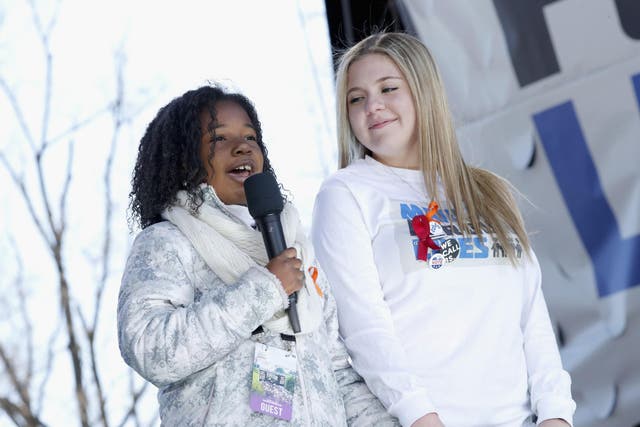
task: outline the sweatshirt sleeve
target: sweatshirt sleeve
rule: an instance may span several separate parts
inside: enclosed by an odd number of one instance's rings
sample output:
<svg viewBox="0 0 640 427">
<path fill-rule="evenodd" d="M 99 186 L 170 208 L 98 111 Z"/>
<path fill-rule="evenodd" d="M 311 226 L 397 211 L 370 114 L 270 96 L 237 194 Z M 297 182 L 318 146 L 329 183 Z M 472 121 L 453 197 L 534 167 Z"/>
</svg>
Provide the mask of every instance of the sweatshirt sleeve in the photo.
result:
<svg viewBox="0 0 640 427">
<path fill-rule="evenodd" d="M 352 359 L 355 370 L 365 379 L 366 383 L 393 416 L 397 417 L 403 426 L 409 426 L 420 417 L 431 412 L 437 412 L 420 378 L 412 372 L 402 344 L 395 332 L 390 310 L 385 302 L 373 255 L 371 238 L 357 202 L 347 187 L 339 182 L 333 181 L 324 183 L 316 199 L 313 216 L 312 237 L 317 256 L 326 274 L 336 300 L 341 334 Z"/>
<path fill-rule="evenodd" d="M 278 279 L 267 270 L 260 267 L 250 268 L 234 285 L 226 285 L 221 281 L 213 286 L 221 286 L 216 293 L 204 291 L 197 299 L 195 287 L 190 279 L 189 264 L 191 257 L 197 256 L 186 239 L 171 229 L 151 226 L 141 232 L 134 242 L 123 274 L 118 303 L 118 338 L 123 360 L 144 378 L 159 387 L 171 384 L 211 365 L 225 356 L 251 335 L 253 330 L 285 306 Z"/>
<path fill-rule="evenodd" d="M 532 409 L 538 417 L 538 424 L 547 419 L 560 418 L 573 425 L 573 416 L 576 406 L 571 396 L 571 380 L 569 374 L 563 368 L 558 349 L 541 286 L 541 273 L 538 261 L 532 252 L 533 261 L 527 266 L 526 277 L 527 282 L 521 325 L 523 331 L 525 356 L 527 364 L 528 378 Z"/>
<path fill-rule="evenodd" d="M 348 427 L 368 427 L 373 425 L 381 427 L 392 427 L 399 426 L 397 419 L 391 416 L 375 395 L 369 389 L 361 376 L 356 373 L 349 362 L 349 356 L 339 333 L 337 310 L 336 303 L 330 287 L 322 270 L 319 268 L 318 283 L 324 293 L 324 318 L 327 331 L 328 343 L 332 361 L 332 366 L 345 408 Z"/>
</svg>

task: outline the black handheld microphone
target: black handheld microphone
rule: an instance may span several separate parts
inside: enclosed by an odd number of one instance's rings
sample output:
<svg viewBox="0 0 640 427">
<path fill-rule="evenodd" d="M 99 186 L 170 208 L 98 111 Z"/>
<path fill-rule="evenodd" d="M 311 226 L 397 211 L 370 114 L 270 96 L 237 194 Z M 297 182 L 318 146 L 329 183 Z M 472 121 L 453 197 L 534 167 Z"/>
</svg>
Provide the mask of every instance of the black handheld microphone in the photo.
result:
<svg viewBox="0 0 640 427">
<path fill-rule="evenodd" d="M 276 257 L 286 249 L 286 244 L 280 219 L 280 215 L 284 206 L 282 196 L 278 185 L 273 175 L 269 173 L 260 173 L 249 176 L 244 182 L 245 194 L 249 211 L 262 234 L 269 259 Z M 297 291 L 288 296 L 289 301 L 288 316 L 294 333 L 301 332 L 297 310 Z"/>
</svg>

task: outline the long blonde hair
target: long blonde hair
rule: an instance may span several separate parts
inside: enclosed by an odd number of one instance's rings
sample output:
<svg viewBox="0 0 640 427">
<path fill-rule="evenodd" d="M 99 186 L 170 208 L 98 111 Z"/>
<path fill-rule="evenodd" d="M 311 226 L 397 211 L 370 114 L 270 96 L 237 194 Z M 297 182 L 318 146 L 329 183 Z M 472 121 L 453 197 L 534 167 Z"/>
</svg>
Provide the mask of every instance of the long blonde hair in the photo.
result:
<svg viewBox="0 0 640 427">
<path fill-rule="evenodd" d="M 521 215 L 514 198 L 510 184 L 502 178 L 486 170 L 470 166 L 465 163 L 460 151 L 442 80 L 432 55 L 424 44 L 413 36 L 402 33 L 380 33 L 369 36 L 344 52 L 340 59 L 336 77 L 337 120 L 340 168 L 346 167 L 355 160 L 363 158 L 367 151 L 354 135 L 349 121 L 347 101 L 348 72 L 350 65 L 367 54 L 383 54 L 393 61 L 405 78 L 412 94 L 416 113 L 416 121 L 421 167 L 427 192 L 441 205 L 443 201 L 438 199 L 438 181 L 443 185 L 445 200 L 455 210 L 459 228 L 465 235 L 480 234 L 483 228 L 495 234 L 513 264 L 517 261 L 514 245 L 509 237 L 509 233 L 515 233 L 526 252 L 531 248 Z"/>
</svg>

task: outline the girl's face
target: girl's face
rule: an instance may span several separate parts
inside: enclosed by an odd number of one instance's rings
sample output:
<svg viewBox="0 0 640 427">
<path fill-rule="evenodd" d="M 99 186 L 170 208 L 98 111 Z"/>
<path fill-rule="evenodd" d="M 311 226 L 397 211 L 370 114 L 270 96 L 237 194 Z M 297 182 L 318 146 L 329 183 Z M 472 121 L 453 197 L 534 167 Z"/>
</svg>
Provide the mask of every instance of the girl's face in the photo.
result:
<svg viewBox="0 0 640 427">
<path fill-rule="evenodd" d="M 246 111 L 238 104 L 232 101 L 220 101 L 215 104 L 216 118 L 214 122 L 213 132 L 209 130 L 211 121 L 211 114 L 206 108 L 200 115 L 202 134 L 200 157 L 207 171 L 207 183 L 213 187 L 221 201 L 228 205 L 232 204 L 246 205 L 246 198 L 243 183 L 250 175 L 262 172 L 264 159 L 263 155 L 257 140 L 257 134 Z"/>
<path fill-rule="evenodd" d="M 347 99 L 348 115 L 351 128 L 358 141 L 372 152 L 372 156 L 380 162 L 390 166 L 415 169 L 419 169 L 418 144 L 416 122 L 416 113 L 412 95 L 405 78 L 393 61 L 384 54 L 367 54 L 350 65 L 347 78 Z"/>
</svg>

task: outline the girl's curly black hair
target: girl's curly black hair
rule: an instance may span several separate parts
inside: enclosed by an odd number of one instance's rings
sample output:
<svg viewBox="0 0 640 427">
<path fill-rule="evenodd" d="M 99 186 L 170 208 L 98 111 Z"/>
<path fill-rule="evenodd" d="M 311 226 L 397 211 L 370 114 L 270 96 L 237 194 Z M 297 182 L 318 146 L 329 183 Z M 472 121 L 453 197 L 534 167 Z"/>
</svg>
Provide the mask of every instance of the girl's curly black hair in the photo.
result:
<svg viewBox="0 0 640 427">
<path fill-rule="evenodd" d="M 212 132 L 215 119 L 215 104 L 220 101 L 233 101 L 245 110 L 256 132 L 257 140 L 264 158 L 263 171 L 275 175 L 267 156 L 267 151 L 262 138 L 261 125 L 252 102 L 246 96 L 236 93 L 229 93 L 216 86 L 204 86 L 197 89 L 189 91 L 174 99 L 160 110 L 148 126 L 139 146 L 138 155 L 133 174 L 132 189 L 129 195 L 130 201 L 130 214 L 129 223 L 138 223 L 142 230 L 155 223 L 162 221 L 161 212 L 175 202 L 178 191 L 185 190 L 193 207 L 197 210 L 203 202 L 198 189 L 201 183 L 206 181 L 207 173 L 200 157 L 202 133 L 200 114 L 207 109 L 211 113 L 212 121 L 208 126 Z"/>
</svg>

